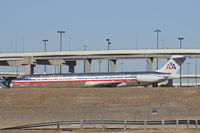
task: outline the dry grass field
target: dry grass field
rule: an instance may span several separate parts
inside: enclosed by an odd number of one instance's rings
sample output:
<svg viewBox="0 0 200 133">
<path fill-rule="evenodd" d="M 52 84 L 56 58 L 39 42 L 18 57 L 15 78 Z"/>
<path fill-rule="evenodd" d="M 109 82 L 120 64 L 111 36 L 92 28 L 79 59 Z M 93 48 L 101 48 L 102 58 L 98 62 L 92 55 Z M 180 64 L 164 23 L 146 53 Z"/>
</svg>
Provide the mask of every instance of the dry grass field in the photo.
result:
<svg viewBox="0 0 200 133">
<path fill-rule="evenodd" d="M 149 105 L 186 105 L 190 106 L 195 109 L 199 109 L 200 105 L 200 88 L 190 88 L 185 87 L 181 88 L 25 88 L 3 89 L 0 90 L 0 103 L 1 107 L 29 107 L 29 106 L 33 107 L 44 106 L 50 108 L 60 108 L 67 107 L 71 109 L 76 109 L 84 107 L 89 107 L 93 108 L 107 106 L 114 106 L 121 105 L 125 106 L 138 105 L 142 106 Z"/>
<path fill-rule="evenodd" d="M 200 115 L 200 88 L 188 88 L 186 87 L 180 88 L 129 88 L 124 88 L 24 88 L 2 89 L 0 91 L 0 101 L 1 109 L 7 108 L 18 107 L 31 107 L 32 109 L 40 107 L 45 107 L 51 110 L 59 110 L 66 106 L 68 110 L 78 110 L 81 108 L 89 108 L 94 110 L 99 108 L 108 106 L 111 107 L 116 107 L 121 106 L 125 107 L 136 106 L 158 105 L 167 106 L 189 106 L 191 113 L 196 115 Z M 200 130 L 192 129 L 184 130 L 180 129 L 172 130 L 174 129 L 168 130 L 166 129 L 162 131 L 160 130 L 148 130 L 142 131 L 138 130 L 122 131 L 113 131 L 107 130 L 102 132 L 111 133 L 120 132 L 124 133 L 128 132 L 130 133 L 134 132 L 139 133 L 143 132 L 150 133 L 168 133 L 166 132 L 175 133 L 198 132 Z M 12 130 L 8 132 L 25 133 L 43 133 L 41 132 L 57 133 L 57 131 L 50 131 L 28 130 Z M 101 130 L 93 131 L 80 131 L 78 130 L 74 132 L 96 132 L 101 133 Z M 4 131 L 0 131 L 0 133 L 6 132 Z"/>
<path fill-rule="evenodd" d="M 0 90 L 0 103 L 1 107 L 24 106 L 29 106 L 33 107 L 44 106 L 51 108 L 61 108 L 65 106 L 71 108 L 90 107 L 120 105 L 128 106 L 129 105 L 185 105 L 189 105 L 195 108 L 200 106 L 200 88 L 190 88 L 185 87 L 181 88 L 25 88 L 3 89 Z"/>
</svg>

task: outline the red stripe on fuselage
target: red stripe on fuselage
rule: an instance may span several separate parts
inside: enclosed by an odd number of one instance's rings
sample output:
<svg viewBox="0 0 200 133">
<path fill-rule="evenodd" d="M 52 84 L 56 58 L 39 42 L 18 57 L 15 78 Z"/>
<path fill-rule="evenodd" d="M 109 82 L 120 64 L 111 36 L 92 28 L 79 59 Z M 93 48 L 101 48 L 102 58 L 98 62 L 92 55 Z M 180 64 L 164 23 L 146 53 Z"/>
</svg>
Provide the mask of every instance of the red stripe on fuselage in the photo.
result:
<svg viewBox="0 0 200 133">
<path fill-rule="evenodd" d="M 54 83 L 69 82 L 89 82 L 104 81 L 136 81 L 136 79 L 107 79 L 103 80 L 59 80 L 55 81 L 57 80 L 51 81 L 17 81 L 11 83 L 16 84 L 31 83 Z"/>
</svg>

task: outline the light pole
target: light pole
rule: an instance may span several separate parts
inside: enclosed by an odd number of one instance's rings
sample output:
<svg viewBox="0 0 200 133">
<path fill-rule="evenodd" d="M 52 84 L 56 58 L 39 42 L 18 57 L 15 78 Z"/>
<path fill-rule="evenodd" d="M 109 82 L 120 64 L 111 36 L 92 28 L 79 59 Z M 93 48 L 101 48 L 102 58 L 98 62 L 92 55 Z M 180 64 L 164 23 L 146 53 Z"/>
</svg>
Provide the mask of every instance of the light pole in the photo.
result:
<svg viewBox="0 0 200 133">
<path fill-rule="evenodd" d="M 180 40 L 180 49 L 182 49 L 182 40 L 185 38 L 182 37 L 177 38 Z"/>
<path fill-rule="evenodd" d="M 106 40 L 108 43 L 108 52 L 110 50 L 110 46 L 111 44 L 110 39 L 106 39 Z M 108 60 L 108 73 L 109 71 L 109 58 Z"/>
<path fill-rule="evenodd" d="M 156 32 L 157 34 L 157 49 L 159 49 L 159 32 L 161 32 L 161 30 L 157 29 L 153 32 Z M 156 68 L 158 71 L 158 59 L 157 57 L 157 63 Z"/>
<path fill-rule="evenodd" d="M 84 60 L 84 74 L 85 72 L 86 64 Z M 84 45 L 84 51 L 86 51 L 87 45 Z"/>
<path fill-rule="evenodd" d="M 60 53 L 62 50 L 62 34 L 66 32 L 64 31 L 57 31 L 58 34 L 60 34 Z M 60 73 L 62 73 L 62 68 L 60 64 Z"/>
<path fill-rule="evenodd" d="M 188 72 L 187 72 L 189 76 L 189 67 L 190 63 L 188 61 L 187 65 L 188 63 Z M 189 77 L 188 79 L 188 88 L 189 86 Z"/>
<path fill-rule="evenodd" d="M 180 40 L 180 49 L 182 49 L 182 40 L 185 38 L 181 37 L 178 37 L 178 40 Z M 182 80 L 181 76 L 182 72 L 181 69 L 181 65 L 180 67 L 180 88 L 182 85 L 181 86 L 182 81 L 181 80 Z"/>
<path fill-rule="evenodd" d="M 49 40 L 42 40 L 44 43 L 44 52 L 46 52 L 46 45 L 48 41 Z M 44 71 L 46 74 L 46 63 L 44 67 Z"/>
<path fill-rule="evenodd" d="M 60 34 L 60 51 L 62 51 L 62 34 L 66 32 L 64 31 L 58 31 L 56 32 Z"/>
</svg>

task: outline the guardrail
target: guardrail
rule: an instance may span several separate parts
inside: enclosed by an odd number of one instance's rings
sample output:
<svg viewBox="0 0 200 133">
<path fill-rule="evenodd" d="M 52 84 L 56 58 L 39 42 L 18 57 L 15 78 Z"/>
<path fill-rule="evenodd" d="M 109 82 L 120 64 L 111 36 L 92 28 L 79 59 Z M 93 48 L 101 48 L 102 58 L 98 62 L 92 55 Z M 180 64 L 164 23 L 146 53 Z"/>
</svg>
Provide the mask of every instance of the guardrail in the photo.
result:
<svg viewBox="0 0 200 133">
<path fill-rule="evenodd" d="M 200 124 L 200 120 L 170 120 L 152 121 L 145 121 L 147 120 L 141 121 L 121 121 L 103 120 L 82 120 L 80 121 L 66 121 L 50 122 L 34 124 L 24 125 L 11 127 L 1 128 L 0 130 L 18 129 L 22 129 L 35 128 L 49 127 L 54 128 L 51 126 L 53 126 L 59 130 L 61 127 L 62 125 L 64 129 L 65 128 L 69 128 L 71 129 L 75 128 L 79 128 L 82 130 L 85 128 L 95 128 L 100 126 L 103 130 L 109 127 L 106 126 L 110 126 L 110 128 L 122 128 L 125 130 L 128 128 L 129 129 L 139 128 L 137 127 L 140 126 L 140 128 L 145 129 L 149 127 L 147 126 L 151 126 L 150 128 L 153 126 L 161 126 L 157 128 L 163 129 L 167 125 L 175 125 L 177 129 L 178 128 L 181 126 L 181 129 L 182 128 L 192 128 L 190 127 L 191 125 L 195 126 L 193 128 L 198 128 L 198 127 Z M 180 125 L 184 125 L 186 126 L 182 126 Z M 66 126 L 70 126 L 71 127 L 68 127 Z M 113 124 L 113 127 L 112 126 Z M 77 127 L 74 127 L 75 126 Z M 131 127 L 128 127 L 129 126 Z"/>
</svg>

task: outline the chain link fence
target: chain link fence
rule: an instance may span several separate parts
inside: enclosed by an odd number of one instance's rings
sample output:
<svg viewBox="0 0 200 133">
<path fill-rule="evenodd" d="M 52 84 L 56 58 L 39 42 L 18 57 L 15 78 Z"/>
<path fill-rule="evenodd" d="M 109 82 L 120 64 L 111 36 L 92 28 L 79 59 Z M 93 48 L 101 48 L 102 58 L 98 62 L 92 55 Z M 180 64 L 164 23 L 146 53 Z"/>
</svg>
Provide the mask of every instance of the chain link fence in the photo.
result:
<svg viewBox="0 0 200 133">
<path fill-rule="evenodd" d="M 157 120 L 170 120 L 195 119 L 199 119 L 199 116 L 200 112 L 194 112 L 191 108 L 190 106 L 164 106 L 158 105 L 160 106 L 123 106 L 97 107 L 89 108 L 71 109 L 66 107 L 60 108 L 37 107 L 1 107 L 0 110 L 0 125 L 3 126 L 10 126 L 27 124 L 40 123 L 58 121 L 69 121 L 92 120 L 125 120 L 129 121 L 150 120 L 154 121 Z"/>
</svg>

